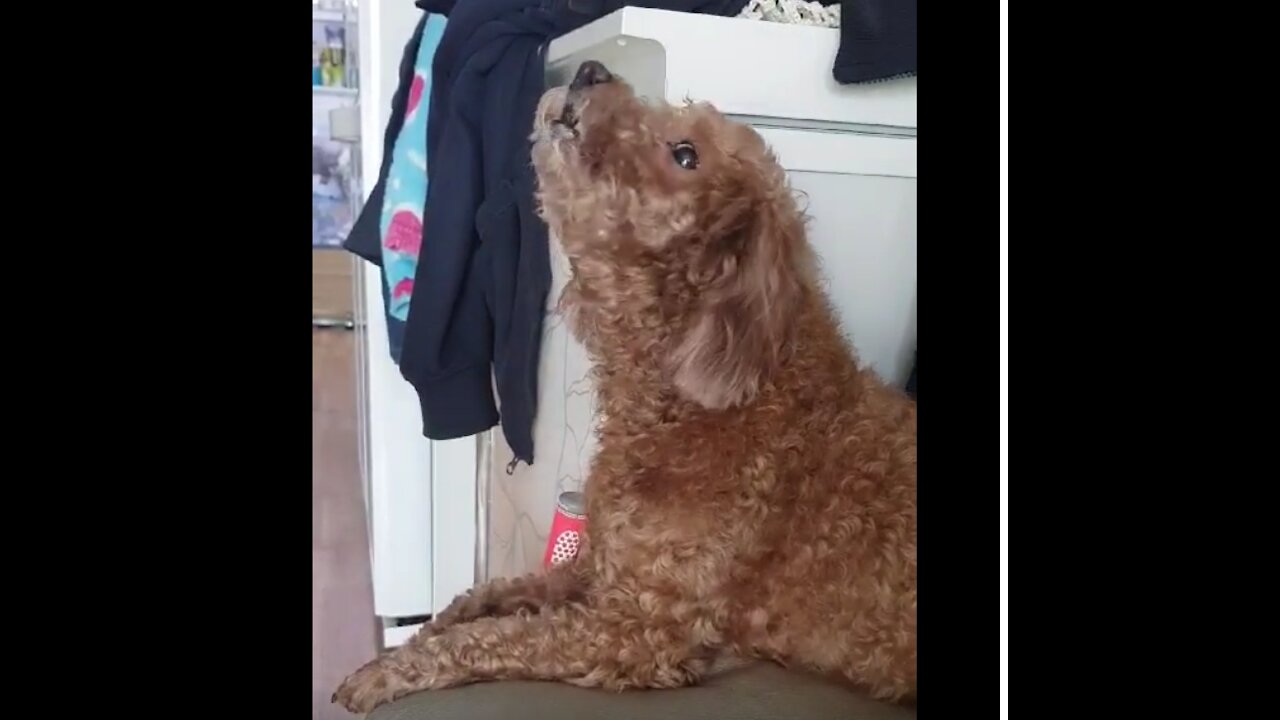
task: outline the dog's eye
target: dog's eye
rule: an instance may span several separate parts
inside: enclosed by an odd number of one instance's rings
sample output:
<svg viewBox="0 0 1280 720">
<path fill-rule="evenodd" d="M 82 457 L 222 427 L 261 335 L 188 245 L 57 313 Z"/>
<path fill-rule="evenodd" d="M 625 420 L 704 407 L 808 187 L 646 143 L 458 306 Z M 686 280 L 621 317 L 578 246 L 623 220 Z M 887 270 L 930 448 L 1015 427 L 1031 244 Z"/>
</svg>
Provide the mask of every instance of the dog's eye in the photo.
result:
<svg viewBox="0 0 1280 720">
<path fill-rule="evenodd" d="M 687 141 L 683 141 L 673 144 L 671 147 L 672 156 L 676 163 L 683 169 L 690 170 L 696 169 L 698 165 L 698 156 L 693 144 Z"/>
</svg>

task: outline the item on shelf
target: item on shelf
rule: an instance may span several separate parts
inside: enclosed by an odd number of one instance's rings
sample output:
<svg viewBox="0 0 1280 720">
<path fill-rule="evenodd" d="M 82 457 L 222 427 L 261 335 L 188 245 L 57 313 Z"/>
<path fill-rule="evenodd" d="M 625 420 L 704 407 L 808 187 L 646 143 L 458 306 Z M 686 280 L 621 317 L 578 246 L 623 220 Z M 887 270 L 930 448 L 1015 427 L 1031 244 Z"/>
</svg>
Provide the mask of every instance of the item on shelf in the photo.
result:
<svg viewBox="0 0 1280 720">
<path fill-rule="evenodd" d="M 321 52 L 321 65 L 323 85 L 333 87 L 339 87 L 344 85 L 345 56 L 345 29 L 338 25 L 326 25 L 324 29 L 325 39 L 325 47 Z"/>
<path fill-rule="evenodd" d="M 318 44 L 313 42 L 313 86 L 322 86 L 323 82 L 321 64 L 321 57 L 322 51 Z"/>
<path fill-rule="evenodd" d="M 586 521 L 584 501 L 581 492 L 564 492 L 559 496 L 544 558 L 544 566 L 551 567 L 570 561 L 576 557 L 581 547 L 583 529 Z"/>
<path fill-rule="evenodd" d="M 836 28 L 840 27 L 841 6 L 834 4 L 826 4 L 813 0 L 750 0 L 739 16 L 744 18 L 782 23 Z"/>
<path fill-rule="evenodd" d="M 313 190 L 313 247 L 338 247 L 350 231 L 354 218 L 352 198 L 358 190 L 355 186 L 350 145 L 332 141 L 331 118 L 344 101 L 340 98 L 316 95 L 313 99 Z"/>
<path fill-rule="evenodd" d="M 357 105 L 345 105 L 329 111 L 330 138 L 336 142 L 351 143 L 358 143 L 360 138 L 360 120 L 359 109 Z"/>
</svg>

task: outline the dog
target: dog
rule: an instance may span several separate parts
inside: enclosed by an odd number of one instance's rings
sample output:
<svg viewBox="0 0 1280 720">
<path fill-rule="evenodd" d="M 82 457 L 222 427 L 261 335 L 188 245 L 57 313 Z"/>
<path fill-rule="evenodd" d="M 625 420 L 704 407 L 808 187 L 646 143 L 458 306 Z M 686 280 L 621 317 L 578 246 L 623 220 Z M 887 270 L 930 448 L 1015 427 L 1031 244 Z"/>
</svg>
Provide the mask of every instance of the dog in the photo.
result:
<svg viewBox="0 0 1280 720">
<path fill-rule="evenodd" d="M 484 583 L 461 596 L 406 644 L 359 669 L 340 686 L 333 699 L 355 713 L 414 692 L 499 679 L 547 680 L 613 690 L 694 685 L 722 658 L 761 659 L 842 678 L 879 699 L 914 703 L 916 691 L 916 404 L 860 367 L 820 286 L 802 215 L 780 165 L 757 133 L 705 104 L 647 104 L 599 62 L 585 62 L 569 86 L 548 90 L 537 107 L 532 151 L 541 212 L 573 269 L 559 305 L 591 357 L 602 413 L 598 448 L 584 489 L 588 516 L 582 548 L 575 560 L 541 573 Z"/>
</svg>

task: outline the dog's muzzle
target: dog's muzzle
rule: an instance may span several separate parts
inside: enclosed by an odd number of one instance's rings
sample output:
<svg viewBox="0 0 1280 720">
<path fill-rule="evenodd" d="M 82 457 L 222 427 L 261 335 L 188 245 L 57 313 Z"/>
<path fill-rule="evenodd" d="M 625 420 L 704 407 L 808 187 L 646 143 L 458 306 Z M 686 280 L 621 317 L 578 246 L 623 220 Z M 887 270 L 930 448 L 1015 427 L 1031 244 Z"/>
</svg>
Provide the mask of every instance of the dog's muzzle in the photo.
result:
<svg viewBox="0 0 1280 720">
<path fill-rule="evenodd" d="M 589 60 L 581 64 L 569 86 L 568 91 L 562 111 L 559 117 L 551 122 L 555 125 L 559 125 L 572 132 L 574 137 L 578 137 L 579 110 L 587 90 L 592 87 L 612 82 L 615 78 L 601 62 Z"/>
<path fill-rule="evenodd" d="M 602 63 L 589 59 L 581 64 L 570 85 L 570 93 L 579 92 L 589 87 L 613 81 L 613 76 Z"/>
</svg>

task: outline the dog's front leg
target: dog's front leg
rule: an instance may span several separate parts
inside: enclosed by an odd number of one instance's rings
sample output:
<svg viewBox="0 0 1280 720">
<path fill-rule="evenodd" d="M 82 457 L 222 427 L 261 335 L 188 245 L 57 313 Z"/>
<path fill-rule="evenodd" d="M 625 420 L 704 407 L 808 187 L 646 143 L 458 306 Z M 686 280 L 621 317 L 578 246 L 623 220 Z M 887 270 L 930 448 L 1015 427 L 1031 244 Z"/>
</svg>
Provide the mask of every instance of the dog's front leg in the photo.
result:
<svg viewBox="0 0 1280 720">
<path fill-rule="evenodd" d="M 524 609 L 534 614 L 546 607 L 582 600 L 586 587 L 585 564 L 576 562 L 555 566 L 543 572 L 537 572 L 514 578 L 498 578 L 477 586 L 456 598 L 423 629 L 430 635 L 439 634 L 451 626 L 485 617 L 510 615 Z"/>
<path fill-rule="evenodd" d="M 450 687 L 480 681 L 505 679 L 558 680 L 577 685 L 619 690 L 629 688 L 671 688 L 695 683 L 707 666 L 705 655 L 680 623 L 660 623 L 651 615 L 646 618 L 601 612 L 589 606 L 576 603 L 549 608 L 536 615 L 522 610 L 504 617 L 486 617 L 453 626 L 436 635 L 422 632 L 407 644 L 365 666 L 348 678 L 334 695 L 334 700 L 353 712 L 369 712 L 377 706 L 416 691 Z"/>
</svg>

